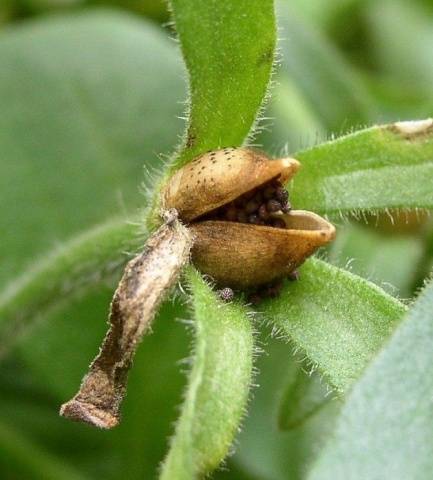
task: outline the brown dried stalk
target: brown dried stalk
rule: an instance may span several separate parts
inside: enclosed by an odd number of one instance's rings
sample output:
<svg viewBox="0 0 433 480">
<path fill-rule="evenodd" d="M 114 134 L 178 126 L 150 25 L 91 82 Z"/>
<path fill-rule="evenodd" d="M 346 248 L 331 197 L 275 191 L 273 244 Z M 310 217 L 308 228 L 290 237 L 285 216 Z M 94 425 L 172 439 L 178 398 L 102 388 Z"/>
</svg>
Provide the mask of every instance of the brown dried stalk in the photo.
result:
<svg viewBox="0 0 433 480">
<path fill-rule="evenodd" d="M 78 393 L 68 402 L 62 405 L 60 412 L 62 416 L 75 420 L 88 423 L 101 428 L 112 428 L 118 424 L 120 416 L 119 409 L 126 390 L 127 376 L 137 347 L 144 333 L 148 330 L 158 308 L 168 291 L 176 282 L 183 265 L 188 261 L 192 242 L 190 232 L 178 221 L 176 210 L 172 209 L 165 213 L 165 222 L 148 241 L 143 252 L 129 262 L 113 297 L 109 316 L 110 328 L 99 353 L 91 365 L 89 372 L 84 378 Z"/>
</svg>

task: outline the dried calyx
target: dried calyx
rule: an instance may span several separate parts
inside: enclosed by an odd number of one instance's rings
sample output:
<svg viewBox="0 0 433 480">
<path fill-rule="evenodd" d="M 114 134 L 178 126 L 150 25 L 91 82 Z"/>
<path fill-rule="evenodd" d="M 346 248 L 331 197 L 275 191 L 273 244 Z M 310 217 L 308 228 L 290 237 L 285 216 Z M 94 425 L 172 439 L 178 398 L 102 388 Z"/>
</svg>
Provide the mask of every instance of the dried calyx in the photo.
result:
<svg viewBox="0 0 433 480">
<path fill-rule="evenodd" d="M 284 185 L 298 170 L 300 165 L 297 160 L 290 158 L 271 160 L 262 152 L 244 148 L 228 148 L 203 155 L 181 169 L 172 177 L 163 193 L 163 208 L 176 208 L 182 221 L 188 224 L 194 238 L 192 260 L 202 272 L 210 275 L 221 285 L 244 289 L 266 284 L 288 275 L 321 246 L 332 240 L 335 235 L 335 228 L 328 222 L 312 212 L 292 210 Z"/>
</svg>

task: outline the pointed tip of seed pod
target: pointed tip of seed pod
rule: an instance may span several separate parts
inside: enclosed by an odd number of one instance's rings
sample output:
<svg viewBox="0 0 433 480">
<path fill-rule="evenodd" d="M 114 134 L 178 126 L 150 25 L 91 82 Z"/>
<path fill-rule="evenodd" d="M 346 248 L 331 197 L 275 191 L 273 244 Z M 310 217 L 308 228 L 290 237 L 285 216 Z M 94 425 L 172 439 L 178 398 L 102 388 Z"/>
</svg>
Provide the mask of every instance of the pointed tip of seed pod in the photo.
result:
<svg viewBox="0 0 433 480">
<path fill-rule="evenodd" d="M 336 235 L 336 230 L 335 226 L 320 216 L 310 211 L 298 210 L 291 210 L 290 212 L 279 216 L 285 223 L 288 230 L 303 231 L 304 235 L 314 241 L 317 248 L 326 244 L 335 239 Z"/>
<path fill-rule="evenodd" d="M 293 158 L 289 157 L 285 157 L 287 158 L 278 159 L 281 164 L 282 169 L 281 178 L 282 183 L 284 183 L 291 179 L 297 172 L 300 168 L 301 167 L 301 163 L 297 160 Z"/>
<path fill-rule="evenodd" d="M 104 429 L 110 429 L 116 426 L 119 422 L 119 418 L 115 416 L 110 412 L 102 409 L 92 404 L 74 399 L 62 405 L 60 409 L 60 416 L 76 421 L 82 422 Z"/>
</svg>

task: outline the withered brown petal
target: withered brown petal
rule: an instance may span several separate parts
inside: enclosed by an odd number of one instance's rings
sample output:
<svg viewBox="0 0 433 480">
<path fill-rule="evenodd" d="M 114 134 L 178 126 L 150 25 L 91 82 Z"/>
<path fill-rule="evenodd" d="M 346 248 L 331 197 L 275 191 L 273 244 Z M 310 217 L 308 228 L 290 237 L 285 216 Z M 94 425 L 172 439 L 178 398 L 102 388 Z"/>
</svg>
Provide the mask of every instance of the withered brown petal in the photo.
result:
<svg viewBox="0 0 433 480">
<path fill-rule="evenodd" d="M 190 229 L 194 237 L 194 244 L 192 250 L 192 259 L 195 264 L 203 273 L 211 275 L 220 285 L 241 288 L 251 287 L 270 282 L 278 278 L 286 276 L 301 264 L 320 247 L 331 241 L 335 236 L 335 227 L 320 216 L 310 212 L 293 210 L 286 214 L 277 216 L 286 222 L 287 229 L 220 221 L 204 221 L 190 225 Z"/>
<path fill-rule="evenodd" d="M 68 402 L 61 406 L 60 414 L 71 419 L 88 423 L 101 428 L 111 428 L 118 425 L 120 404 L 125 394 L 127 376 L 137 347 L 144 333 L 148 330 L 159 305 L 168 291 L 176 281 L 183 265 L 188 261 L 192 241 L 190 233 L 178 220 L 175 212 L 169 212 L 167 220 L 148 241 L 143 252 L 128 263 L 123 276 L 113 297 L 109 319 L 110 327 L 99 353 L 91 365 L 89 372 L 83 379 L 79 392 Z"/>
<path fill-rule="evenodd" d="M 262 152 L 247 148 L 230 148 L 206 153 L 178 170 L 168 182 L 163 192 L 163 208 L 176 208 L 182 220 L 189 222 L 237 198 L 243 194 L 265 183 L 274 178 L 279 178 L 282 183 L 286 182 L 296 173 L 300 166 L 297 160 L 290 158 L 271 160 Z"/>
</svg>

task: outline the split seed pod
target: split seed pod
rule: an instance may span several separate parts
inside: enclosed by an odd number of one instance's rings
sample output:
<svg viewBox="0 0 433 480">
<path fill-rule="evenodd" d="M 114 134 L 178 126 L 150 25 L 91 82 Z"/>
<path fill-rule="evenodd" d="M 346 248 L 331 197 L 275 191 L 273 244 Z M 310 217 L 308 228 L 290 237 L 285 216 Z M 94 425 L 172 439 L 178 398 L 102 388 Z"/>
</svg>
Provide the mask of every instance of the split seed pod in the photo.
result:
<svg viewBox="0 0 433 480">
<path fill-rule="evenodd" d="M 256 216 L 245 223 L 243 216 L 238 213 L 239 221 L 229 221 L 231 213 L 229 205 L 236 209 L 237 203 L 248 212 L 251 204 L 253 209 L 258 206 L 248 201 L 248 197 L 266 195 L 266 186 L 273 183 L 284 184 L 298 171 L 300 164 L 297 160 L 290 158 L 271 160 L 262 152 L 245 148 L 229 148 L 207 153 L 177 171 L 169 181 L 163 193 L 163 209 L 176 208 L 180 219 L 187 223 L 194 238 L 192 257 L 194 263 L 202 272 L 211 276 L 221 285 L 242 288 L 254 287 L 287 276 L 319 248 L 332 240 L 335 236 L 334 226 L 316 214 L 306 211 L 273 212 L 268 214 L 278 226 L 255 224 Z"/>
</svg>

